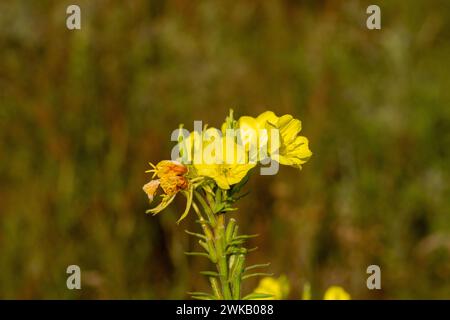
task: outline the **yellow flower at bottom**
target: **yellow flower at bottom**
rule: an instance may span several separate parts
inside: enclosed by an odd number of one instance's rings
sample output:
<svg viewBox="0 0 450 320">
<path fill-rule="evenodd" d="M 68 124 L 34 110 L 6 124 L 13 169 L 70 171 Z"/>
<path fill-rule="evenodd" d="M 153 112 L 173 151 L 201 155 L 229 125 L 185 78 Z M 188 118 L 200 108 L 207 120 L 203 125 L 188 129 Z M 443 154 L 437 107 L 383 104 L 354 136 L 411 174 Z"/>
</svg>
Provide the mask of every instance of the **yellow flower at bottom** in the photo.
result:
<svg viewBox="0 0 450 320">
<path fill-rule="evenodd" d="M 279 300 L 286 299 L 289 294 L 290 288 L 289 283 L 285 275 L 283 275 L 278 278 L 269 277 L 265 277 L 261 279 L 258 286 L 254 291 L 255 294 L 268 294 L 273 296 L 271 297 L 258 299 L 261 300 Z"/>
<path fill-rule="evenodd" d="M 324 300 L 350 300 L 351 298 L 350 294 L 345 291 L 342 287 L 336 286 L 332 286 L 328 288 L 324 295 Z"/>
</svg>

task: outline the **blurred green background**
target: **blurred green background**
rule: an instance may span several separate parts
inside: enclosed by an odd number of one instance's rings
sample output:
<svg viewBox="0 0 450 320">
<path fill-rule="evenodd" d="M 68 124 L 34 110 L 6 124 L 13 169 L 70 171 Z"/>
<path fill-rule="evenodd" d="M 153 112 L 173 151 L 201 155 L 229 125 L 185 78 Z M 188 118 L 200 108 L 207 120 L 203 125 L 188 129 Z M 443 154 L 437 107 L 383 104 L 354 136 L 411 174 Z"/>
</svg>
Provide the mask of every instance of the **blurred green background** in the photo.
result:
<svg viewBox="0 0 450 320">
<path fill-rule="evenodd" d="M 260 249 L 249 256 L 249 263 L 271 261 L 270 271 L 288 276 L 292 288 L 290 298 L 299 299 L 304 284 L 310 281 L 314 298 L 321 298 L 326 287 L 336 284 L 344 287 L 355 299 L 422 298 L 450 298 L 450 69 L 450 4 L 448 0 L 426 1 L 108 1 L 99 0 L 53 1 L 10 0 L 0 5 L 0 298 L 131 298 L 146 299 L 187 298 L 186 292 L 207 289 L 207 281 L 196 272 L 208 266 L 201 258 L 183 256 L 183 251 L 197 248 L 195 240 L 184 234 L 183 229 L 198 230 L 193 218 L 174 224 L 185 205 L 182 200 L 155 218 L 144 214 L 149 204 L 141 186 L 149 180 L 148 163 L 170 158 L 170 133 L 181 123 L 191 130 L 195 119 L 218 127 L 231 106 L 237 115 L 256 115 L 267 109 L 300 117 L 314 155 L 301 172 L 283 166 L 277 176 L 253 176 L 249 188 L 252 193 L 241 201 L 236 217 L 243 232 L 262 234 L 251 242 Z M 67 6 L 75 3 L 81 6 L 82 30 L 69 32 L 65 25 Z M 366 29 L 366 6 L 377 3 L 382 9 L 382 31 Z M 66 289 L 66 267 L 74 263 L 82 268 L 82 291 Z M 378 263 L 382 273 L 382 290 L 369 291 L 366 287 L 366 267 Z M 257 278 L 245 283 L 245 293 L 256 287 Z"/>
</svg>

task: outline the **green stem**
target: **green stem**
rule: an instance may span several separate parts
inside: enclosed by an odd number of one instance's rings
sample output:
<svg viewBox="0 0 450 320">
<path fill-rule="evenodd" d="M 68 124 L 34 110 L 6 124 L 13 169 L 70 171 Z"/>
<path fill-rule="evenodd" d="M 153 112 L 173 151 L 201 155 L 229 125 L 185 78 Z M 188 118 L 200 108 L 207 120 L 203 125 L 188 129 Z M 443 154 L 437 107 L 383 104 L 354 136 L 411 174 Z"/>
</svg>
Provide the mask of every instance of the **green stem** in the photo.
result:
<svg viewBox="0 0 450 320">
<path fill-rule="evenodd" d="M 216 217 L 211 207 L 199 192 L 195 192 L 196 198 L 205 213 L 210 224 L 213 228 L 212 233 L 213 233 L 211 241 L 213 251 L 210 250 L 210 255 L 213 255 L 216 260 L 216 267 L 219 274 L 219 278 L 222 291 L 220 295 L 216 293 L 216 295 L 226 300 L 231 300 L 233 297 L 231 290 L 230 282 L 228 278 L 229 274 L 229 268 L 226 251 L 227 245 L 225 230 L 225 218 L 223 214 L 221 214 Z M 206 224 L 203 229 L 204 233 L 206 230 L 210 231 Z M 205 234 L 208 239 L 211 237 L 211 233 L 207 232 L 210 234 Z M 202 217 L 199 211 L 198 215 L 202 222 Z M 213 291 L 218 290 L 213 285 Z"/>
<path fill-rule="evenodd" d="M 230 283 L 228 278 L 229 274 L 227 257 L 226 252 L 225 226 L 225 218 L 223 214 L 218 216 L 217 223 L 216 227 L 214 228 L 215 238 L 215 242 L 217 257 L 218 261 L 217 266 L 220 276 L 220 280 L 222 288 L 224 299 L 229 300 L 233 298 L 231 291 Z"/>
<path fill-rule="evenodd" d="M 233 280 L 231 281 L 232 289 L 233 299 L 238 300 L 240 299 L 241 291 L 240 293 L 241 285 L 241 276 L 243 272 L 244 269 L 245 255 L 241 254 L 237 256 L 236 255 L 236 260 L 233 266 L 231 279 Z"/>
<path fill-rule="evenodd" d="M 237 228 L 236 221 L 231 218 L 227 227 L 225 216 L 223 213 L 215 214 L 212 208 L 215 204 L 210 201 L 206 200 L 201 192 L 196 191 L 195 194 L 196 199 L 201 206 L 206 216 L 206 221 L 194 201 L 193 207 L 199 218 L 207 242 L 202 245 L 207 251 L 212 262 L 216 264 L 216 268 L 218 272 L 217 278 L 210 277 L 211 286 L 214 294 L 217 299 L 233 300 L 239 300 L 241 297 L 241 286 L 242 274 L 244 270 L 245 254 L 242 254 L 239 250 L 235 253 L 227 254 L 227 250 L 231 244 L 235 245 L 236 240 Z"/>
</svg>

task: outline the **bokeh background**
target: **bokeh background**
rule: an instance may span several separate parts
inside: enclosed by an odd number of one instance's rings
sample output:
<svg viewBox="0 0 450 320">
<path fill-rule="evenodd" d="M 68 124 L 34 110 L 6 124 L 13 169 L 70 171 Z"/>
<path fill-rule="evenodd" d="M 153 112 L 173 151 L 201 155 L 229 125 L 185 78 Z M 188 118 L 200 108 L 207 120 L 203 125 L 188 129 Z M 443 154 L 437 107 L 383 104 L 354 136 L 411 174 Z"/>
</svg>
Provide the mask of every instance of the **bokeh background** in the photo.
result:
<svg viewBox="0 0 450 320">
<path fill-rule="evenodd" d="M 54 1 L 10 0 L 0 4 L 0 298 L 173 299 L 187 298 L 186 291 L 207 289 L 207 281 L 196 272 L 208 266 L 201 258 L 183 256 L 183 251 L 196 248 L 195 240 L 184 234 L 183 229 L 198 230 L 193 218 L 174 224 L 185 204 L 181 201 L 155 218 L 144 214 L 149 205 L 141 186 L 148 181 L 148 163 L 170 157 L 170 133 L 181 123 L 191 130 L 195 119 L 218 127 L 231 106 L 237 115 L 256 115 L 267 109 L 300 117 L 314 155 L 301 172 L 283 166 L 278 176 L 253 176 L 249 185 L 250 195 L 242 200 L 236 216 L 243 231 L 262 234 L 251 242 L 260 248 L 249 256 L 250 262 L 271 262 L 270 271 L 287 276 L 291 284 L 290 298 L 299 299 L 305 282 L 311 283 L 313 298 L 320 298 L 329 285 L 341 285 L 356 299 L 450 298 L 450 71 L 450 4 L 448 0 L 424 1 L 115 1 L 100 0 Z M 65 25 L 67 5 L 78 3 L 82 11 L 82 30 L 69 32 Z M 382 9 L 382 31 L 371 31 L 366 28 L 366 7 L 376 2 Z M 74 263 L 82 268 L 82 291 L 66 289 L 66 267 Z M 366 289 L 366 267 L 378 263 L 382 272 L 382 291 Z M 247 282 L 243 291 L 249 292 L 257 285 L 257 278 Z"/>
</svg>

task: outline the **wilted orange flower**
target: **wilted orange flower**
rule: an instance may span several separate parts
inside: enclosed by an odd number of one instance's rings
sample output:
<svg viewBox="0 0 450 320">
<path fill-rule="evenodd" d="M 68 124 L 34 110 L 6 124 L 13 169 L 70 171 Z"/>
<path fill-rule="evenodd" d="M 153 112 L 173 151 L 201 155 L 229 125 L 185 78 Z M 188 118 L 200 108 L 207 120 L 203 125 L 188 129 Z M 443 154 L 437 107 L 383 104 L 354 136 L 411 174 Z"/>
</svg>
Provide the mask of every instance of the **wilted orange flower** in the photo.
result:
<svg viewBox="0 0 450 320">
<path fill-rule="evenodd" d="M 188 181 L 184 176 L 169 174 L 165 175 L 160 178 L 160 184 L 165 194 L 169 195 L 173 195 L 177 193 L 178 191 L 182 190 L 187 189 L 188 185 Z"/>
<path fill-rule="evenodd" d="M 160 185 L 164 192 L 168 196 L 172 196 L 181 190 L 187 189 L 189 184 L 187 178 L 183 176 L 188 172 L 187 167 L 180 163 L 176 161 L 167 160 L 163 160 L 156 165 L 150 164 L 154 168 L 146 172 L 152 172 L 154 173 L 153 177 L 157 176 L 160 179 L 152 180 L 148 183 L 144 185 L 143 190 L 148 195 L 150 202 L 152 202 L 155 194 Z"/>
<path fill-rule="evenodd" d="M 182 175 L 186 174 L 188 170 L 186 166 L 177 161 L 169 160 L 162 160 L 164 161 L 160 161 L 156 166 L 155 165 L 153 170 L 149 170 L 149 172 L 153 172 L 160 178 L 161 178 L 167 175 Z"/>
</svg>

